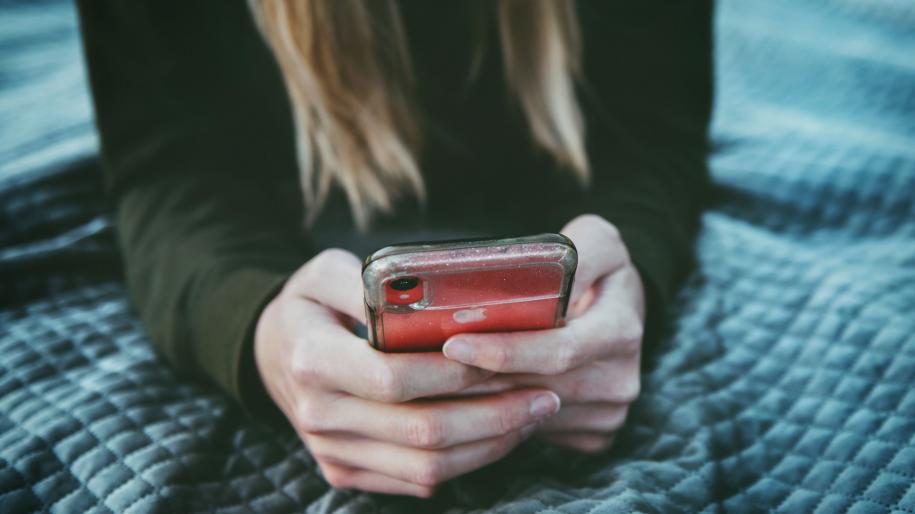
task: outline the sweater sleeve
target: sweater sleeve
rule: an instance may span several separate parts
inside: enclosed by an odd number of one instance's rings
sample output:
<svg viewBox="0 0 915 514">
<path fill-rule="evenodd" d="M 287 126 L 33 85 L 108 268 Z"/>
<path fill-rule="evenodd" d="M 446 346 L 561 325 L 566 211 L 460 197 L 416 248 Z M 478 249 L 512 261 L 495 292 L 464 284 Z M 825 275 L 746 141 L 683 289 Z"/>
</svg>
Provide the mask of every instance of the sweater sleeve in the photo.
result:
<svg viewBox="0 0 915 514">
<path fill-rule="evenodd" d="M 238 399 L 250 413 L 267 409 L 265 395 L 250 395 L 253 369 L 252 333 L 262 309 L 289 276 L 312 253 L 297 224 L 302 214 L 281 206 L 278 195 L 280 177 L 295 177 L 291 119 L 279 75 L 242 2 L 157 0 L 153 1 L 81 0 L 78 5 L 107 183 L 116 202 L 118 237 L 125 258 L 128 289 L 157 350 L 180 372 L 193 376 L 206 376 Z"/>
<path fill-rule="evenodd" d="M 594 176 L 585 208 L 615 223 L 646 286 L 648 307 L 648 339 L 657 334 L 665 306 L 692 262 L 692 245 L 701 208 L 708 198 L 709 181 L 706 163 L 708 126 L 712 103 L 712 4 L 710 0 L 671 2 L 656 0 L 644 2 L 582 2 L 580 16 L 583 24 L 585 85 L 582 89 L 588 130 L 587 146 Z"/>
</svg>

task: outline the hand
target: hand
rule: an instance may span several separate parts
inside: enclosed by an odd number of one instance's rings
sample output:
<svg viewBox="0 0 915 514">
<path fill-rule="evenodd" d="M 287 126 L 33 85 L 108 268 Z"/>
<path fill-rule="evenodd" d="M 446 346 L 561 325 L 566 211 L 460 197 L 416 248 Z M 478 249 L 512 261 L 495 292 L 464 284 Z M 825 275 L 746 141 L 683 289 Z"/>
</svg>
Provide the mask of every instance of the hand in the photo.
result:
<svg viewBox="0 0 915 514">
<path fill-rule="evenodd" d="M 375 350 L 346 327 L 353 320 L 365 321 L 359 259 L 344 250 L 327 250 L 313 258 L 292 276 L 280 294 L 265 309 L 257 324 L 254 347 L 257 367 L 266 389 L 314 456 L 328 481 L 336 487 L 429 497 L 438 483 L 500 459 L 532 431 L 538 421 L 559 410 L 559 397 L 543 388 L 513 390 L 474 398 L 410 400 L 427 397 L 446 396 L 483 381 L 494 373 L 446 359 L 439 353 L 386 354 Z"/>
<path fill-rule="evenodd" d="M 520 387 L 544 387 L 554 391 L 560 396 L 563 405 L 560 412 L 545 422 L 538 431 L 539 437 L 555 444 L 591 453 L 603 451 L 612 444 L 614 433 L 624 424 L 629 404 L 638 397 L 641 347 L 645 307 L 642 282 L 615 227 L 598 215 L 582 215 L 573 220 L 561 230 L 577 245 L 579 261 L 570 301 L 568 324 L 561 328 L 526 332 L 463 334 L 454 336 L 444 346 L 444 354 L 450 359 L 500 374 L 467 389 L 462 394 L 505 392 Z"/>
</svg>

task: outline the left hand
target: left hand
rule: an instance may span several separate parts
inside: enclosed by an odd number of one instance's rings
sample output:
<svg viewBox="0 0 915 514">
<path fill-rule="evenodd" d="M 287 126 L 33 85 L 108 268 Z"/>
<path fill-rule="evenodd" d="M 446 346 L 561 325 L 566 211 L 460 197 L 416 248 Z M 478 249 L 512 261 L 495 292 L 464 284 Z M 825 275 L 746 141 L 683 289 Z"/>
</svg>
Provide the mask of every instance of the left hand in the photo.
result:
<svg viewBox="0 0 915 514">
<path fill-rule="evenodd" d="M 602 452 L 612 444 L 614 434 L 624 423 L 629 405 L 638 396 L 640 385 L 640 360 L 645 311 L 644 287 L 616 228 L 603 218 L 595 215 L 581 215 L 570 222 L 560 231 L 571 239 L 577 248 L 579 260 L 569 306 L 567 324 L 559 328 L 527 332 L 473 333 L 455 335 L 447 341 L 443 349 L 445 356 L 453 360 L 500 373 L 487 381 L 464 390 L 462 394 L 482 394 L 533 386 L 547 388 L 557 393 L 563 402 L 560 411 L 543 423 L 538 432 L 541 438 L 552 443 L 590 453 Z"/>
</svg>

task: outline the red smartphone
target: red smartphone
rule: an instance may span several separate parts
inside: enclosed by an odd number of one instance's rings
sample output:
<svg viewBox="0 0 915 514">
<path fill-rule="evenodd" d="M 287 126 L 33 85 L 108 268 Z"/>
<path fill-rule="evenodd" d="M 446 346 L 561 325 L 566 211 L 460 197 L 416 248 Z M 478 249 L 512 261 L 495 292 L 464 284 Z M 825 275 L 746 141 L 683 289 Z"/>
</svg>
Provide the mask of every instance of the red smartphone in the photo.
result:
<svg viewBox="0 0 915 514">
<path fill-rule="evenodd" d="M 523 237 L 399 244 L 380 249 L 365 259 L 362 274 L 369 340 L 376 349 L 389 352 L 438 350 L 448 338 L 458 333 L 545 329 L 563 325 L 577 262 L 577 253 L 571 240 L 560 234 L 549 233 Z"/>
</svg>

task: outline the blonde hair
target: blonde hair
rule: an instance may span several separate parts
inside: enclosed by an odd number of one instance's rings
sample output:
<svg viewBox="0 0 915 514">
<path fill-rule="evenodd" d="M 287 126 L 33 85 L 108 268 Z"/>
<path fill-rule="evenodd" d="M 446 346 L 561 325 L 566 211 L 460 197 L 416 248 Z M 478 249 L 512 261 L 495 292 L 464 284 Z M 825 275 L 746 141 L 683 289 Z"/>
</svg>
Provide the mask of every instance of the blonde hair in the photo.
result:
<svg viewBox="0 0 915 514">
<path fill-rule="evenodd" d="M 417 159 L 422 149 L 422 135 L 413 96 L 414 79 L 403 26 L 396 0 L 249 0 L 260 27 L 278 62 L 294 109 L 297 154 L 309 224 L 320 211 L 334 181 L 346 192 L 357 225 L 365 229 L 376 211 L 391 212 L 400 193 L 411 192 L 422 201 L 426 192 Z M 575 83 L 580 77 L 581 44 L 573 0 L 492 0 L 498 17 L 501 49 L 508 86 L 518 101 L 528 123 L 533 141 L 586 184 L 589 176 L 583 120 L 575 94 Z"/>
</svg>

